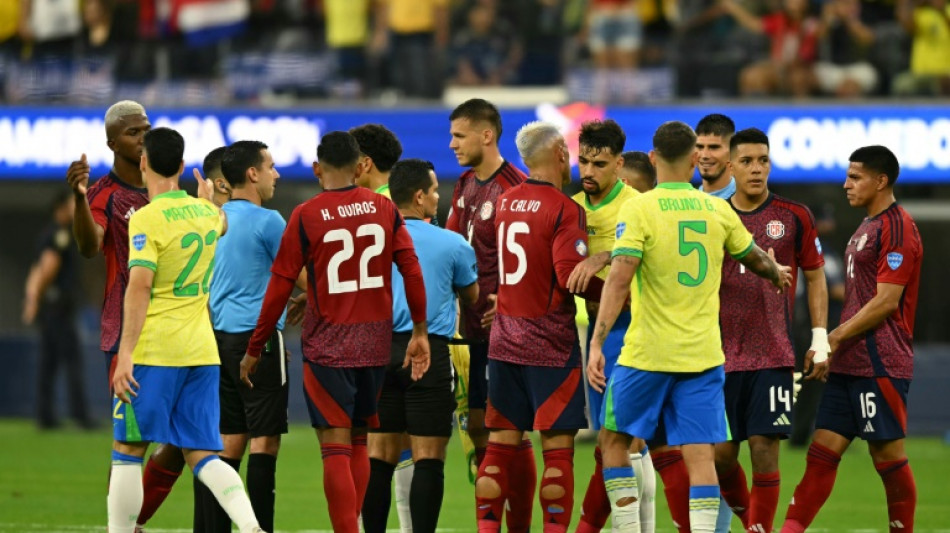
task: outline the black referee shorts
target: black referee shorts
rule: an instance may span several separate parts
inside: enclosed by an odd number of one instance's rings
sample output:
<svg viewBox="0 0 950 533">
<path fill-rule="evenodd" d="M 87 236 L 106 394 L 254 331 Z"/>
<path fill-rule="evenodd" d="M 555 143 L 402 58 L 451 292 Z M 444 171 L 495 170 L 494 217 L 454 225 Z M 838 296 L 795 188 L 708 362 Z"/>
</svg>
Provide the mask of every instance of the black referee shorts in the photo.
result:
<svg viewBox="0 0 950 533">
<path fill-rule="evenodd" d="M 429 334 L 431 356 L 430 367 L 419 381 L 411 381 L 411 367 L 402 368 L 411 334 L 393 333 L 390 364 L 387 368 L 384 382 L 378 405 L 379 427 L 369 431 L 377 433 L 398 433 L 407 432 L 410 436 L 451 437 L 453 413 L 456 406 L 454 391 L 454 373 L 446 337 Z"/>
<path fill-rule="evenodd" d="M 250 438 L 281 435 L 288 432 L 288 398 L 289 388 L 287 376 L 288 356 L 284 348 L 283 337 L 279 331 L 275 331 L 262 352 L 256 371 L 251 377 L 254 388 L 248 388 L 240 379 L 240 363 L 245 353 L 253 331 L 234 334 L 214 331 L 221 363 L 219 393 L 221 414 L 220 419 L 220 433 L 225 434 L 249 434 Z"/>
</svg>

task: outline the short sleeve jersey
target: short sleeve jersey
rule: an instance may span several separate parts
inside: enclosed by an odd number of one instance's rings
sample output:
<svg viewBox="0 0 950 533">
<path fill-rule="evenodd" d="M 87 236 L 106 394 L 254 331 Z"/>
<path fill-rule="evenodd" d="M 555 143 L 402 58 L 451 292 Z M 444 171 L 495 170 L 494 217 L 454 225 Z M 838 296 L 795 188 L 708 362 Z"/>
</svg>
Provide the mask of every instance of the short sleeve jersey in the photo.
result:
<svg viewBox="0 0 950 533">
<path fill-rule="evenodd" d="M 853 376 L 911 379 L 913 375 L 913 331 L 920 279 L 920 269 L 923 253 L 923 247 L 918 228 L 908 213 L 896 203 L 874 217 L 865 218 L 849 241 L 845 256 L 845 301 L 841 319 L 842 323 L 850 319 L 876 295 L 879 282 L 904 286 L 898 309 L 875 328 L 841 343 L 831 358 L 830 371 Z"/>
<path fill-rule="evenodd" d="M 474 248 L 478 264 L 479 280 L 479 297 L 475 304 L 463 313 L 462 333 L 467 338 L 473 340 L 488 340 L 488 331 L 481 327 L 480 322 L 482 314 L 491 308 L 487 297 L 498 292 L 497 252 L 495 228 L 496 202 L 501 194 L 526 180 L 524 173 L 506 161 L 489 179 L 482 181 L 477 178 L 473 170 L 469 170 L 462 174 L 455 186 L 450 213 L 445 228 L 461 234 Z"/>
<path fill-rule="evenodd" d="M 146 189 L 132 187 L 124 182 L 111 172 L 91 185 L 87 192 L 87 198 L 94 221 L 104 230 L 102 249 L 106 266 L 106 279 L 101 321 L 100 349 L 107 352 L 117 352 L 122 328 L 124 295 L 128 282 L 129 236 L 128 226 L 131 216 L 149 202 Z"/>
<path fill-rule="evenodd" d="M 210 308 L 214 330 L 230 333 L 243 333 L 255 330 L 270 277 L 270 269 L 277 254 L 283 232 L 286 224 L 282 216 L 276 211 L 264 208 L 246 200 L 231 200 L 221 207 L 227 216 L 228 230 L 218 243 L 215 256 L 214 272 L 210 289 Z M 285 323 L 282 316 L 276 327 L 281 331 Z"/>
<path fill-rule="evenodd" d="M 386 365 L 389 361 L 392 330 L 392 266 L 394 254 L 406 251 L 415 255 L 411 239 L 400 214 L 391 200 L 364 188 L 350 187 L 325 191 L 294 209 L 284 233 L 271 273 L 294 281 L 302 268 L 306 268 L 308 279 L 308 310 L 303 324 L 302 351 L 306 360 L 330 367 L 365 367 Z"/>
<path fill-rule="evenodd" d="M 745 212 L 736 210 L 742 223 L 753 235 L 758 246 L 764 250 L 772 249 L 779 264 L 790 266 L 793 274 L 792 287 L 779 294 L 770 282 L 747 270 L 741 263 L 728 257 L 724 258 L 720 294 L 720 319 L 726 372 L 794 367 L 795 358 L 791 337 L 794 313 L 795 286 L 798 269 L 813 270 L 821 268 L 824 263 L 813 215 L 804 205 L 770 194 L 764 203 L 753 211 Z"/>
<path fill-rule="evenodd" d="M 499 280 L 497 313 L 491 331 L 489 358 L 524 365 L 552 367 L 580 366 L 579 357 L 571 358 L 578 340 L 575 322 L 575 305 L 573 296 L 566 289 L 567 280 L 574 267 L 587 257 L 586 221 L 583 208 L 552 185 L 539 181 L 529 180 L 499 197 L 496 222 L 498 237 L 498 270 Z"/>
<path fill-rule="evenodd" d="M 584 208 L 587 220 L 586 227 L 589 244 L 589 255 L 594 255 L 604 252 L 612 252 L 616 238 L 616 226 L 622 206 L 629 200 L 639 195 L 638 191 L 618 180 L 606 197 L 595 206 L 591 204 L 586 193 L 582 191 L 574 195 L 573 199 Z M 606 279 L 610 269 L 609 265 L 596 274 L 602 279 Z"/>
<path fill-rule="evenodd" d="M 477 267 L 474 250 L 459 234 L 434 226 L 423 220 L 406 218 L 406 226 L 412 239 L 423 274 L 427 303 L 427 323 L 429 333 L 451 338 L 455 333 L 457 312 L 455 291 L 477 282 Z M 405 333 L 412 331 L 413 324 L 402 277 L 395 265 L 392 270 L 394 331 Z"/>
<path fill-rule="evenodd" d="M 154 271 L 151 299 L 142 332 L 133 352 L 133 362 L 139 365 L 181 367 L 220 364 L 208 311 L 208 296 L 216 245 L 223 225 L 217 208 L 208 201 L 191 197 L 184 191 L 178 190 L 155 196 L 150 204 L 137 211 L 129 221 L 129 268 L 144 267 Z"/>
<path fill-rule="evenodd" d="M 631 309 L 631 323 L 625 336 L 619 364 L 643 370 L 669 372 L 699 372 L 724 364 L 719 323 L 719 291 L 724 250 L 737 259 L 749 253 L 754 245 L 753 239 L 727 202 L 696 190 L 689 183 L 661 183 L 653 190 L 638 196 L 625 204 L 617 228 L 618 235 L 613 254 L 640 257 L 641 263 L 631 285 L 631 292 L 639 293 L 639 301 Z"/>
</svg>

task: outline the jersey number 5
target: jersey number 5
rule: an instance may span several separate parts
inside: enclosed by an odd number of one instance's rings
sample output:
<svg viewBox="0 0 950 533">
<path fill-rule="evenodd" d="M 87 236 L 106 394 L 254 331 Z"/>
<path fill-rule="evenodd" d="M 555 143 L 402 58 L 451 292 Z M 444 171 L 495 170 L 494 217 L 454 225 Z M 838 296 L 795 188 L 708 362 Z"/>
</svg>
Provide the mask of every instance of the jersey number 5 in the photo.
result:
<svg viewBox="0 0 950 533">
<path fill-rule="evenodd" d="M 197 281 L 187 284 L 185 284 L 199 260 L 205 245 L 212 245 L 217 238 L 217 234 L 216 230 L 212 230 L 203 238 L 197 233 L 189 233 L 182 237 L 181 242 L 182 249 L 187 249 L 197 244 L 197 246 L 187 263 L 175 281 L 173 287 L 173 294 L 177 297 L 193 297 L 199 295 L 199 285 Z M 200 288 L 202 293 L 208 293 L 209 282 L 214 266 L 214 258 L 212 257 L 201 283 Z"/>
<path fill-rule="evenodd" d="M 524 276 L 527 270 L 526 255 L 524 248 L 515 241 L 518 234 L 530 234 L 530 229 L 527 223 L 519 221 L 510 224 L 507 228 L 504 222 L 499 224 L 497 239 L 498 245 L 498 260 L 499 282 L 505 285 L 515 285 L 519 283 Z M 506 250 L 515 256 L 517 260 L 517 266 L 513 272 L 506 273 L 504 261 L 504 251 Z"/>
<path fill-rule="evenodd" d="M 697 252 L 699 266 L 696 278 L 686 272 L 680 271 L 678 274 L 678 282 L 683 285 L 689 287 L 694 287 L 699 285 L 706 279 L 708 268 L 708 254 L 703 244 L 697 241 L 687 239 L 686 231 L 689 230 L 695 233 L 703 235 L 707 233 L 707 226 L 706 221 L 680 221 L 678 225 L 679 245 L 679 254 L 684 257 L 690 255 L 694 252 Z"/>
<path fill-rule="evenodd" d="M 370 260 L 381 254 L 384 248 L 385 236 L 385 231 L 378 223 L 360 225 L 355 232 L 356 237 L 373 236 L 373 244 L 364 249 L 359 260 L 359 280 L 341 280 L 339 271 L 342 264 L 354 256 L 354 236 L 348 229 L 335 229 L 327 232 L 323 239 L 323 243 L 342 242 L 343 248 L 332 256 L 327 266 L 328 286 L 329 294 L 335 294 L 353 292 L 363 289 L 379 288 L 384 286 L 383 276 L 370 276 L 368 270 Z"/>
</svg>

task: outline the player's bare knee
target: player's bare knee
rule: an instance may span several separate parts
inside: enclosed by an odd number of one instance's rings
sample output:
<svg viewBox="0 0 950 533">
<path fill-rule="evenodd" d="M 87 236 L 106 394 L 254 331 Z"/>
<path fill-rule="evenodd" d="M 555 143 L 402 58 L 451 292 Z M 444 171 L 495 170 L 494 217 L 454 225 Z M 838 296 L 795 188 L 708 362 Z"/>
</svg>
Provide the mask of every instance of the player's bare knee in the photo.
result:
<svg viewBox="0 0 950 533">
<path fill-rule="evenodd" d="M 547 500 L 557 500 L 563 497 L 567 493 L 564 487 L 558 484 L 548 484 L 543 486 L 542 487 L 540 493 L 541 498 Z"/>
<path fill-rule="evenodd" d="M 490 477 L 486 476 L 480 476 L 476 482 L 475 492 L 477 497 L 490 499 L 497 498 L 501 495 L 501 488 L 497 481 Z M 486 470 L 486 474 L 498 474 L 498 467 L 488 467 Z M 494 472 L 489 472 L 489 470 L 494 470 Z"/>
</svg>

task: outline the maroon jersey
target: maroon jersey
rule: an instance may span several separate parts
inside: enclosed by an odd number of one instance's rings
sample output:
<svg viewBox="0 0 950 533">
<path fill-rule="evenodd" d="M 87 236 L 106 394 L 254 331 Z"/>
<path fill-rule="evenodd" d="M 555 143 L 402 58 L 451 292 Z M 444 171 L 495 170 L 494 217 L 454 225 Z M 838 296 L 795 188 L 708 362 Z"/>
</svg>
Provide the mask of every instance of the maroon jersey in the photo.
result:
<svg viewBox="0 0 950 533">
<path fill-rule="evenodd" d="M 426 300 L 421 270 L 403 219 L 391 200 L 364 188 L 352 187 L 325 191 L 297 207 L 291 215 L 271 270 L 272 276 L 255 332 L 249 344 L 248 353 L 255 357 L 271 335 L 301 269 L 305 266 L 308 278 L 307 313 L 302 332 L 302 352 L 307 360 L 328 367 L 365 367 L 385 365 L 389 363 L 392 331 L 392 263 L 396 263 L 406 282 L 406 290 L 413 322 L 425 321 Z"/>
<path fill-rule="evenodd" d="M 853 376 L 911 379 L 913 374 L 913 357 L 912 340 L 923 250 L 919 231 L 910 215 L 895 203 L 875 217 L 865 218 L 849 241 L 846 251 L 845 301 L 841 319 L 842 323 L 851 318 L 875 296 L 879 282 L 904 286 L 898 309 L 875 328 L 841 343 L 831 358 L 830 371 Z"/>
<path fill-rule="evenodd" d="M 452 207 L 446 223 L 446 228 L 461 234 L 473 247 L 475 251 L 478 273 L 479 297 L 475 304 L 465 309 L 463 316 L 462 333 L 466 338 L 474 340 L 488 340 L 488 332 L 480 326 L 481 317 L 491 306 L 487 300 L 487 296 L 498 292 L 497 252 L 495 226 L 496 202 L 501 194 L 526 180 L 526 175 L 518 169 L 506 161 L 487 181 L 480 181 L 471 169 L 462 174 L 455 186 L 452 202 Z"/>
<path fill-rule="evenodd" d="M 736 211 L 745 226 L 752 234 L 757 245 L 764 250 L 773 249 L 777 262 L 791 267 L 793 276 L 791 287 L 779 294 L 770 282 L 750 272 L 739 262 L 728 256 L 724 257 L 720 290 L 720 324 L 725 356 L 725 372 L 731 372 L 790 367 L 794 367 L 795 355 L 791 340 L 791 331 L 798 269 L 813 270 L 823 267 L 824 263 L 813 215 L 806 206 L 770 193 L 764 204 L 750 212 Z"/>
<path fill-rule="evenodd" d="M 132 187 L 111 172 L 98 180 L 87 190 L 87 198 L 94 221 L 104 230 L 102 249 L 106 266 L 106 279 L 101 321 L 101 333 L 100 348 L 107 352 L 117 352 L 122 328 L 124 296 L 129 277 L 128 261 L 129 249 L 128 224 L 133 212 L 148 204 L 147 189 Z"/>
<path fill-rule="evenodd" d="M 570 360 L 573 349 L 578 340 L 575 322 L 576 311 L 573 297 L 565 287 L 571 271 L 587 256 L 586 217 L 583 208 L 552 185 L 530 179 L 498 197 L 496 224 L 498 240 L 498 311 L 491 330 L 489 358 L 524 365 L 553 367 L 580 366 L 580 359 Z"/>
</svg>

